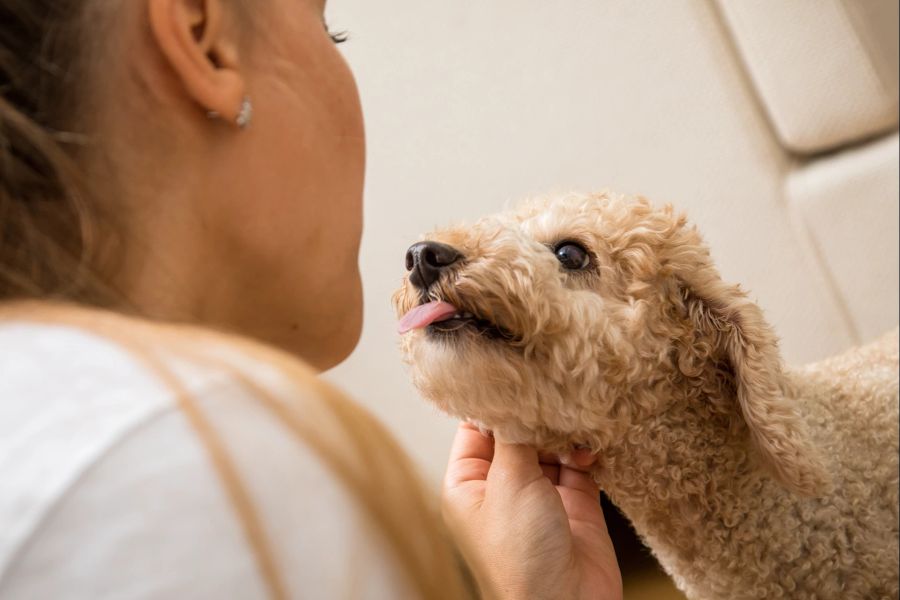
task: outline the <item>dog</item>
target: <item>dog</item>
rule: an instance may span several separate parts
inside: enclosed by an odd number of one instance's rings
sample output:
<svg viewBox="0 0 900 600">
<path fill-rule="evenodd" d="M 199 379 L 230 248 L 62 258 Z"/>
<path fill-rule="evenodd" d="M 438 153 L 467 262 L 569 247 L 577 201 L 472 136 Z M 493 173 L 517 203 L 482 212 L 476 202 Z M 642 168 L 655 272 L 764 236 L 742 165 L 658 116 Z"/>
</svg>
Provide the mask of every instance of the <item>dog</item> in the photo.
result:
<svg viewBox="0 0 900 600">
<path fill-rule="evenodd" d="M 531 200 L 513 210 L 463 226 L 435 231 L 409 249 L 406 256 L 407 277 L 392 299 L 400 322 L 402 352 L 420 393 L 448 414 L 478 423 L 507 439 L 561 455 L 583 447 L 598 455 L 593 478 L 629 519 L 678 587 L 691 599 L 754 598 L 865 599 L 898 597 L 898 336 L 896 331 L 868 346 L 801 368 L 784 368 L 776 337 L 760 309 L 739 286 L 723 282 L 698 231 L 670 207 L 657 208 L 645 199 L 601 193 Z"/>
</svg>

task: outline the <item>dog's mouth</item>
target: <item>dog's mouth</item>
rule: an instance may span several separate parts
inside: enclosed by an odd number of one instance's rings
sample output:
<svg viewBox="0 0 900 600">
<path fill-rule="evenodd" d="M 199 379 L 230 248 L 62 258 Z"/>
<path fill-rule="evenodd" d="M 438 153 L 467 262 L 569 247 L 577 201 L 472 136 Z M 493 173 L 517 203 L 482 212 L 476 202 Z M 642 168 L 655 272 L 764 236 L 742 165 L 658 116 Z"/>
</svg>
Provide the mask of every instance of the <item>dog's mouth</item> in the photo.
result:
<svg viewBox="0 0 900 600">
<path fill-rule="evenodd" d="M 406 313 L 399 322 L 398 329 L 401 334 L 418 329 L 424 329 L 429 335 L 446 337 L 450 337 L 467 333 L 473 333 L 487 338 L 505 340 L 509 341 L 514 339 L 514 335 L 498 325 L 471 312 L 444 301 L 432 301 L 418 305 Z"/>
</svg>

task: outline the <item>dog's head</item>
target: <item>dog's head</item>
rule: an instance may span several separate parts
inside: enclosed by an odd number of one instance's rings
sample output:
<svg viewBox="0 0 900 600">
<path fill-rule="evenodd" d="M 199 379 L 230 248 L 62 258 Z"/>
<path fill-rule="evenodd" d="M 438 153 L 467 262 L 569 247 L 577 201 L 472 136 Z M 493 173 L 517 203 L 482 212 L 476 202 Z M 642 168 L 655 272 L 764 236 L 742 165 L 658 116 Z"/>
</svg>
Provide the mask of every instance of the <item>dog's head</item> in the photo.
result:
<svg viewBox="0 0 900 600">
<path fill-rule="evenodd" d="M 676 385 L 703 401 L 731 403 L 709 409 L 732 414 L 746 426 L 754 446 L 780 479 L 799 489 L 812 490 L 821 479 L 805 445 L 796 414 L 784 400 L 781 364 L 776 341 L 757 306 L 737 287 L 722 282 L 698 233 L 668 207 L 657 210 L 644 200 L 600 194 L 530 201 L 516 210 L 479 220 L 474 225 L 438 230 L 410 248 L 405 259 L 408 275 L 393 299 L 401 321 L 402 347 L 418 389 L 441 409 L 460 418 L 477 421 L 511 439 L 562 452 L 577 443 L 600 451 L 619 441 L 631 427 L 667 408 Z"/>
</svg>

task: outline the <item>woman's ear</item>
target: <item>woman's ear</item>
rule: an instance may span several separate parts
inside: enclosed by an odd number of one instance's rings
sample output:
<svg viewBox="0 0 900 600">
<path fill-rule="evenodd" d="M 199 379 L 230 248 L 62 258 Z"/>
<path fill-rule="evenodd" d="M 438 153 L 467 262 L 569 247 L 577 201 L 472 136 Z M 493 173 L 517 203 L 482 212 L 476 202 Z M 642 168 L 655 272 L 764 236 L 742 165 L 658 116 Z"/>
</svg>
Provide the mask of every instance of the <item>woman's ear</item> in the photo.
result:
<svg viewBox="0 0 900 600">
<path fill-rule="evenodd" d="M 239 69 L 238 37 L 235 31 L 227 26 L 227 13 L 221 0 L 148 0 L 149 21 L 152 38 L 165 62 L 182 85 L 188 97 L 203 110 L 221 115 L 225 119 L 234 122 L 239 114 L 246 91 L 246 83 Z"/>
</svg>

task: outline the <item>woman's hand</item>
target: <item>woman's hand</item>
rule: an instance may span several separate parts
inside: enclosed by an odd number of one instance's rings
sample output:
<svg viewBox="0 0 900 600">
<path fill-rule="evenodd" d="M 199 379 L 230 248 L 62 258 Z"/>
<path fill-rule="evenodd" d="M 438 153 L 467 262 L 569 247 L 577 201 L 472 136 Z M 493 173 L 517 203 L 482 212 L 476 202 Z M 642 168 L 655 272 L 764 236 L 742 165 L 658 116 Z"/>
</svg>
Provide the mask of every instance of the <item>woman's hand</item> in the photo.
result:
<svg viewBox="0 0 900 600">
<path fill-rule="evenodd" d="M 448 523 L 463 539 L 464 551 L 476 555 L 471 557 L 480 568 L 479 575 L 488 581 L 481 582 L 488 593 L 492 591 L 504 599 L 622 599 L 621 575 L 599 502 L 599 490 L 590 476 L 574 468 L 557 464 L 542 464 L 535 449 L 526 446 L 506 443 L 481 434 L 472 424 L 460 424 L 453 446 L 443 486 L 443 508 Z M 577 452 L 565 462 L 587 467 L 592 460 Z"/>
</svg>

